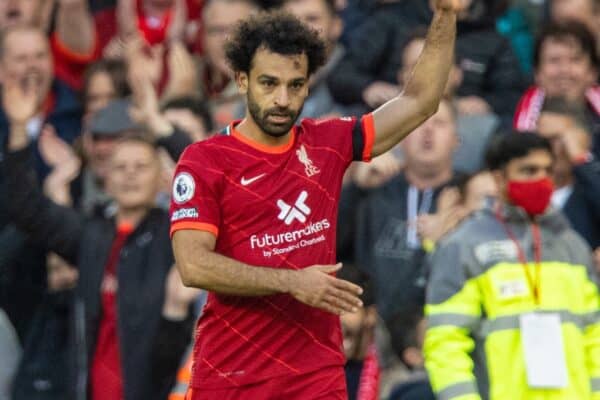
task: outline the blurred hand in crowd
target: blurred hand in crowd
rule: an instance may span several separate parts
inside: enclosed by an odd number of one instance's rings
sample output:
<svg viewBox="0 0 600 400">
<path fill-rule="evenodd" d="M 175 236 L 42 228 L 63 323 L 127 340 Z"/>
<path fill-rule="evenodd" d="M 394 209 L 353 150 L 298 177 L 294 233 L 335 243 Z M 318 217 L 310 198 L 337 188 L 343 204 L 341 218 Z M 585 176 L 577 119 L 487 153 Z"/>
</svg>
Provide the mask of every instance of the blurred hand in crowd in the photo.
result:
<svg viewBox="0 0 600 400">
<path fill-rule="evenodd" d="M 38 141 L 38 145 L 40 153 L 44 161 L 51 169 L 51 171 L 44 181 L 44 193 L 55 203 L 68 206 L 72 206 L 72 199 L 70 193 L 70 183 L 78 176 L 81 166 L 81 161 L 74 151 L 72 147 L 58 136 L 54 128 L 50 125 L 46 125 L 43 129 Z"/>
<path fill-rule="evenodd" d="M 164 99 L 170 99 L 196 95 L 199 83 L 197 69 L 192 56 L 185 47 L 181 41 L 176 41 L 170 46 L 167 59 L 169 72 L 169 78 L 162 97 Z"/>
<path fill-rule="evenodd" d="M 151 77 L 146 72 L 145 60 L 132 58 L 129 62 L 128 76 L 128 80 L 133 93 L 133 103 L 130 109 L 130 117 L 137 123 L 146 127 L 156 138 L 167 136 L 173 133 L 173 127 L 167 119 L 160 112 L 158 95 L 154 84 Z"/>
<path fill-rule="evenodd" d="M 374 109 L 396 96 L 400 93 L 400 87 L 397 85 L 382 81 L 377 81 L 372 83 L 368 86 L 364 90 L 362 94 L 363 100 L 368 106 Z"/>
<path fill-rule="evenodd" d="M 172 18 L 168 27 L 166 40 L 171 43 L 174 42 L 180 42 L 185 40 L 187 24 L 188 20 L 188 14 L 187 5 L 185 0 L 174 0 L 172 11 Z"/>
<path fill-rule="evenodd" d="M 376 157 L 369 163 L 358 163 L 354 165 L 353 179 L 355 184 L 362 189 L 371 189 L 382 185 L 402 171 L 403 163 L 396 157 L 392 151 L 389 151 L 377 157 Z"/>
<path fill-rule="evenodd" d="M 555 113 L 549 112 L 543 112 L 538 122 L 538 130 L 540 134 L 551 141 L 556 156 L 562 157 L 566 156 L 569 161 L 573 161 L 582 155 L 590 151 L 591 147 L 591 135 L 582 127 L 577 124 L 573 118 Z"/>
<path fill-rule="evenodd" d="M 427 239 L 436 242 L 457 226 L 468 214 L 468 210 L 460 202 L 460 195 L 455 187 L 451 187 L 443 190 L 438 197 L 437 206 L 437 211 L 432 214 L 424 214 L 417 217 L 417 229 L 419 234 L 422 239 Z"/>
<path fill-rule="evenodd" d="M 183 285 L 180 275 L 176 267 L 173 266 L 168 275 L 166 282 L 165 300 L 162 313 L 165 318 L 173 320 L 182 320 L 186 318 L 188 314 L 190 306 L 198 297 L 201 293 L 201 289 L 187 287 Z"/>
<path fill-rule="evenodd" d="M 55 253 L 50 253 L 47 258 L 47 278 L 48 290 L 51 292 L 56 292 L 71 289 L 76 286 L 79 276 L 79 271 Z"/>
<path fill-rule="evenodd" d="M 22 80 L 8 79 L 3 79 L 2 102 L 3 108 L 10 125 L 9 147 L 13 150 L 17 150 L 26 147 L 29 142 L 26 126 L 28 121 L 35 115 L 41 103 L 41 97 L 34 79 L 31 78 Z"/>
</svg>

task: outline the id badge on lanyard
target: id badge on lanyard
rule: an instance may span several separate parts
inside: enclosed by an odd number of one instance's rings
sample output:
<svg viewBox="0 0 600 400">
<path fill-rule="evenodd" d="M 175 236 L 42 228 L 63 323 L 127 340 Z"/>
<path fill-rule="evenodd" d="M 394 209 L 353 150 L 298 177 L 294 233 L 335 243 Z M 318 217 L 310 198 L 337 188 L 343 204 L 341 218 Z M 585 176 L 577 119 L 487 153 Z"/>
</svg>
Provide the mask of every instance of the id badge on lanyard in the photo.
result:
<svg viewBox="0 0 600 400">
<path fill-rule="evenodd" d="M 559 313 L 548 313 L 532 312 L 520 315 L 520 333 L 527 378 L 528 387 L 538 389 L 560 389 L 568 386 L 568 377 L 560 317 Z M 532 225 L 532 234 L 534 241 L 534 249 L 536 276 L 532 277 L 529 272 L 526 256 L 519 242 L 498 212 L 497 217 L 504 227 L 508 236 L 514 243 L 517 248 L 520 261 L 523 267 L 536 307 L 539 307 L 540 301 L 541 271 L 541 236 L 537 225 Z"/>
<path fill-rule="evenodd" d="M 527 381 L 529 387 L 539 389 L 560 389 L 568 386 L 568 377 L 561 326 L 560 314 L 554 313 L 534 313 L 520 315 L 520 329 L 523 352 L 526 367 Z"/>
</svg>

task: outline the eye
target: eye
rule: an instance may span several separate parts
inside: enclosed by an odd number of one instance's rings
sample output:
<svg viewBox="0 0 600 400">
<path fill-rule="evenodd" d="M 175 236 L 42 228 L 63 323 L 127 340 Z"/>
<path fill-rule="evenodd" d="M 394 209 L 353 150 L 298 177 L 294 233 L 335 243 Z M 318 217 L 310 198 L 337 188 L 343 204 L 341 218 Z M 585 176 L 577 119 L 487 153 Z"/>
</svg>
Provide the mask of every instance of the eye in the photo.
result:
<svg viewBox="0 0 600 400">
<path fill-rule="evenodd" d="M 275 86 L 275 82 L 271 80 L 264 80 L 263 82 L 262 80 L 262 85 L 268 88 L 273 88 Z"/>
<path fill-rule="evenodd" d="M 293 89 L 298 90 L 302 88 L 303 86 L 303 82 L 293 82 L 292 85 L 291 85 Z"/>
</svg>

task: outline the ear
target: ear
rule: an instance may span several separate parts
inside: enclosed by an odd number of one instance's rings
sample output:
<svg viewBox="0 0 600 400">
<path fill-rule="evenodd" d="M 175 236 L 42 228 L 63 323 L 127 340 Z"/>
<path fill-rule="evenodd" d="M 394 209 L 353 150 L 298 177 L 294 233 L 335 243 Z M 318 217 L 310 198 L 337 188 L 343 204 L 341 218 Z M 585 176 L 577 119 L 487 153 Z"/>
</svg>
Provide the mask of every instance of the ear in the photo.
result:
<svg viewBox="0 0 600 400">
<path fill-rule="evenodd" d="M 343 27 L 344 27 L 343 21 L 338 15 L 334 15 L 332 19 L 332 24 L 330 34 L 330 38 L 329 38 L 333 43 L 337 43 L 337 42 L 343 31 Z"/>
<path fill-rule="evenodd" d="M 249 78 L 248 73 L 244 72 L 236 72 L 235 75 L 235 80 L 238 87 L 238 90 L 240 94 L 246 94 L 248 90 Z"/>
</svg>

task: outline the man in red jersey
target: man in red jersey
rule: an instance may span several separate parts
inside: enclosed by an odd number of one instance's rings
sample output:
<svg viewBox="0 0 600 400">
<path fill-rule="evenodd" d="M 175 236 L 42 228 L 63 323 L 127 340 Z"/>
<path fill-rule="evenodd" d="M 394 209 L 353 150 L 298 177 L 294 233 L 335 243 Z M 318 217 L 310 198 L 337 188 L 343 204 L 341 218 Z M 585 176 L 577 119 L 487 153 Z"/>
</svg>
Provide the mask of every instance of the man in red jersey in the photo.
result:
<svg viewBox="0 0 600 400">
<path fill-rule="evenodd" d="M 325 60 L 325 47 L 318 34 L 291 16 L 277 13 L 256 15 L 242 22 L 233 33 L 226 50 L 240 90 L 247 100 L 246 117 L 241 121 L 235 121 L 219 135 L 188 147 L 179 162 L 173 183 L 171 215 L 173 247 L 184 284 L 209 290 L 209 297 L 198 325 L 191 388 L 187 397 L 193 400 L 218 399 L 346 399 L 339 314 L 360 308 L 360 287 L 332 276 L 342 265 L 336 264 L 335 241 L 337 211 L 343 173 L 353 160 L 367 160 L 388 150 L 436 111 L 445 86 L 453 55 L 456 13 L 461 6 L 450 0 L 437 0 L 437 8 L 422 56 L 403 94 L 362 118 L 342 118 L 323 121 L 304 120 L 294 125 L 308 94 L 309 77 Z"/>
</svg>

